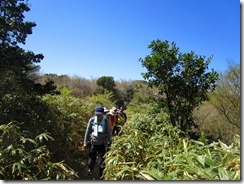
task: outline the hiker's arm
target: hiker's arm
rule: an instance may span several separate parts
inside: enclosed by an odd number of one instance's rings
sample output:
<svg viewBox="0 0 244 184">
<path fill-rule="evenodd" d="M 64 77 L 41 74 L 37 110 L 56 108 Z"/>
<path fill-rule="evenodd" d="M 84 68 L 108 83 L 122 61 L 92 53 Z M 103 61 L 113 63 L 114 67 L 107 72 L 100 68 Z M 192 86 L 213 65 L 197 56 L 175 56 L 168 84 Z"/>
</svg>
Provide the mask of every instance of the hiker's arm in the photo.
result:
<svg viewBox="0 0 244 184">
<path fill-rule="evenodd" d="M 84 144 L 83 144 L 85 148 L 87 145 L 87 144 L 90 140 L 89 141 L 89 136 L 91 132 L 92 127 L 91 124 L 91 119 L 90 119 L 87 125 L 87 126 L 84 139 Z"/>
</svg>

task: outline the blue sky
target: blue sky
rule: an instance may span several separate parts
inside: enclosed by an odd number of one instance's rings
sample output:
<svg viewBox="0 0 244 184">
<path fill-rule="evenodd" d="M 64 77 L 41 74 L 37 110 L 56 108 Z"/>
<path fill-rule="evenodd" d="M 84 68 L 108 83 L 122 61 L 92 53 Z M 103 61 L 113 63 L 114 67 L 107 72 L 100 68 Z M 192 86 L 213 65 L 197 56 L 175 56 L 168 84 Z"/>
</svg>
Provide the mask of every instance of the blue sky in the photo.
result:
<svg viewBox="0 0 244 184">
<path fill-rule="evenodd" d="M 162 40 L 175 41 L 181 52 L 187 52 L 194 51 L 197 55 L 214 56 L 212 61 L 209 67 L 221 72 L 226 71 L 229 59 L 240 64 L 240 1 L 236 0 L 124 0 L 29 0 L 31 10 L 26 15 L 26 20 L 36 22 L 37 26 L 33 30 L 33 34 L 27 38 L 27 44 L 23 47 L 37 54 L 42 53 L 45 57 L 40 64 L 40 72 L 45 73 L 66 74 L 72 76 L 76 75 L 90 79 L 105 76 L 112 76 L 116 80 L 130 80 L 143 79 L 141 73 L 146 71 L 138 60 L 139 58 L 143 58 L 151 52 L 147 47 L 151 41 L 158 39 Z"/>
</svg>

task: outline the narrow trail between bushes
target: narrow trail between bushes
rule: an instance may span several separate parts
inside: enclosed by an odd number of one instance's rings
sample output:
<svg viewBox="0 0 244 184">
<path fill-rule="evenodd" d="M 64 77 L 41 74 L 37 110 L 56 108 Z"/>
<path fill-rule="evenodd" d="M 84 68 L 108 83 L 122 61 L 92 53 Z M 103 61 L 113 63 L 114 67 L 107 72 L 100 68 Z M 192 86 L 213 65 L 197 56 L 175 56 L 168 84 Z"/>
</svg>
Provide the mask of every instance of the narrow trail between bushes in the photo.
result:
<svg viewBox="0 0 244 184">
<path fill-rule="evenodd" d="M 72 165 L 72 169 L 73 169 L 77 172 L 78 178 L 77 180 L 99 180 L 98 169 L 97 161 L 96 164 L 92 173 L 92 175 L 89 175 L 88 173 L 87 156 L 87 152 L 82 151 L 78 158 L 72 163 L 69 164 Z"/>
</svg>

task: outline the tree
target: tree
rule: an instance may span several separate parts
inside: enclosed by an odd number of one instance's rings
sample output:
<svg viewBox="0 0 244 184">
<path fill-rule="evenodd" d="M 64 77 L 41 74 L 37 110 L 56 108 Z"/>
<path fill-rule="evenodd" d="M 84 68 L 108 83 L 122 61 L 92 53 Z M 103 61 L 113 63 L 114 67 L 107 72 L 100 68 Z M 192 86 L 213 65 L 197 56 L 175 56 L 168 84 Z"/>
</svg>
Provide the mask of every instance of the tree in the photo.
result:
<svg viewBox="0 0 244 184">
<path fill-rule="evenodd" d="M 29 34 L 32 34 L 32 29 L 36 24 L 33 22 L 24 21 L 24 13 L 30 11 L 27 1 L 21 0 L 1 0 L 0 3 L 0 70 L 0 109 L 2 113 L 0 123 L 5 123 L 14 120 L 21 122 L 23 122 L 23 118 L 27 118 L 37 113 L 32 111 L 42 103 L 37 97 L 45 94 L 55 92 L 55 87 L 52 81 L 49 81 L 42 85 L 42 84 L 36 82 L 36 74 L 39 69 L 38 63 L 43 59 L 43 54 L 35 54 L 31 51 L 26 51 L 18 46 L 21 44 L 25 44 L 26 39 Z"/>
<path fill-rule="evenodd" d="M 169 41 L 154 40 L 148 46 L 151 50 L 151 54 L 147 56 L 143 59 L 139 59 L 143 67 L 147 69 L 147 73 L 142 73 L 143 78 L 148 82 L 150 86 L 154 86 L 158 87 L 161 97 L 158 103 L 167 108 L 170 118 L 171 123 L 175 126 L 179 126 L 180 129 L 186 132 L 193 126 L 195 126 L 192 116 L 193 109 L 203 101 L 208 99 L 207 94 L 208 90 L 214 90 L 216 82 L 218 78 L 218 73 L 213 70 L 208 72 L 208 66 L 212 58 L 205 59 L 205 56 L 198 56 L 192 51 L 189 53 L 183 53 L 179 51 L 179 49 L 173 41 L 170 45 Z"/>
<path fill-rule="evenodd" d="M 56 94 L 54 83 L 49 80 L 42 84 L 38 82 L 38 74 L 39 66 L 37 65 L 43 58 L 43 54 L 35 54 L 31 51 L 26 51 L 19 46 L 25 43 L 27 36 L 32 33 L 32 29 L 36 24 L 33 22 L 28 22 L 24 21 L 24 13 L 29 11 L 28 0 L 0 0 L 0 90 L 0 111 L 1 113 L 0 124 L 2 128 L 9 123 L 15 122 L 17 127 L 16 132 L 8 134 L 10 140 L 16 141 L 6 141 L 6 136 L 0 136 L 0 143 L 4 142 L 4 146 L 0 145 L 0 154 L 9 159 L 2 159 L 0 164 L 4 167 L 0 169 L 0 174 L 2 179 L 8 179 L 13 175 L 12 179 L 41 179 L 45 176 L 52 178 L 57 175 L 56 179 L 70 177 L 62 176 L 63 171 L 60 170 L 59 167 L 65 169 L 62 163 L 54 164 L 55 169 L 49 168 L 53 160 L 59 162 L 59 156 L 62 150 L 52 145 L 58 145 L 59 141 L 64 144 L 63 140 L 67 140 L 67 133 L 61 129 L 62 125 L 55 113 L 57 109 L 51 109 L 52 107 L 42 97 L 47 94 Z M 40 145 L 46 148 L 43 153 L 39 151 L 43 148 L 35 147 L 35 138 L 49 132 L 54 136 L 54 144 L 48 141 Z M 33 145 L 28 144 L 28 140 L 33 144 Z M 9 150 L 12 146 L 13 150 Z M 24 132 L 25 135 L 20 134 Z M 58 139 L 60 136 L 62 140 Z M 38 157 L 42 159 L 37 160 Z"/>
<path fill-rule="evenodd" d="M 133 81 L 129 80 L 130 81 L 124 80 L 119 80 L 121 81 L 116 81 L 116 84 L 117 96 L 119 99 L 117 102 L 117 106 L 122 106 L 125 102 L 130 103 L 130 102 L 132 99 L 135 93 L 136 88 Z"/>
<path fill-rule="evenodd" d="M 240 126 L 241 109 L 240 111 L 241 103 L 241 95 L 240 91 L 241 87 L 240 82 L 240 65 L 233 62 L 228 64 L 230 65 L 229 66 L 227 71 L 223 73 L 221 79 L 217 84 L 215 92 L 211 94 L 211 101 L 218 111 L 226 120 L 229 124 L 233 125 L 239 129 L 240 131 Z"/>
<path fill-rule="evenodd" d="M 96 82 L 98 86 L 100 86 L 102 89 L 102 94 L 106 94 L 107 92 L 112 94 L 111 99 L 112 101 L 116 101 L 121 98 L 120 97 L 118 92 L 116 88 L 115 87 L 116 85 L 113 77 L 111 76 L 103 76 L 99 78 L 98 78 L 97 82 Z"/>
<path fill-rule="evenodd" d="M 24 12 L 28 12 L 30 9 L 27 3 L 27 1 L 23 0 L 1 0 L 0 3 L 0 44 L 5 45 L 16 46 L 18 43 L 25 44 L 26 38 L 28 34 L 32 34 L 32 27 L 36 26 L 35 22 L 27 22 L 29 21 L 24 22 Z"/>
<path fill-rule="evenodd" d="M 98 86 L 102 87 L 103 91 L 104 94 L 105 90 L 109 91 L 107 92 L 114 92 L 115 90 L 115 82 L 112 76 L 103 76 L 99 78 L 98 77 L 97 84 Z"/>
<path fill-rule="evenodd" d="M 29 34 L 32 34 L 32 27 L 36 26 L 35 22 L 24 21 L 24 12 L 28 12 L 30 9 L 26 0 L 1 0 L 0 3 L 0 56 L 1 60 L 0 67 L 0 79 L 3 79 L 1 83 L 2 87 L 7 87 L 9 92 L 9 87 L 13 87 L 14 83 L 14 88 L 18 88 L 18 93 L 21 85 L 25 92 L 26 90 L 29 94 L 29 90 L 34 91 L 38 94 L 42 94 L 54 90 L 53 82 L 49 81 L 44 85 L 42 85 L 35 83 L 35 72 L 39 71 L 39 66 L 35 65 L 35 64 L 40 62 L 44 57 L 42 54 L 35 54 L 30 51 L 26 51 L 19 47 L 19 44 L 25 44 L 26 39 Z"/>
</svg>

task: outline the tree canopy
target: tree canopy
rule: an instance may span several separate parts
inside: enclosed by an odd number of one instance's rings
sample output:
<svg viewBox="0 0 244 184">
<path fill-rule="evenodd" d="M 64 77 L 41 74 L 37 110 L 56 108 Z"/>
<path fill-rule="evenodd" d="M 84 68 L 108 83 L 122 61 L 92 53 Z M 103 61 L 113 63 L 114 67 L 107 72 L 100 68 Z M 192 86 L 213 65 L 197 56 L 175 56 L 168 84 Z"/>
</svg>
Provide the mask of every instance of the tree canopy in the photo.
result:
<svg viewBox="0 0 244 184">
<path fill-rule="evenodd" d="M 218 74 L 215 70 L 209 71 L 208 66 L 212 58 L 212 57 L 206 59 L 205 56 L 197 55 L 192 51 L 188 53 L 180 52 L 175 42 L 169 43 L 168 41 L 154 40 L 148 46 L 151 50 L 151 54 L 145 57 L 144 59 L 140 58 L 143 67 L 147 68 L 147 72 L 142 74 L 144 79 L 148 81 L 149 85 L 158 87 L 159 92 L 162 96 L 160 102 L 161 106 L 166 106 L 170 116 L 171 123 L 178 126 L 185 131 L 193 125 L 192 118 L 192 110 L 199 105 L 202 101 L 207 100 L 207 92 L 215 89 L 215 84 L 218 78 Z"/>
<path fill-rule="evenodd" d="M 32 29 L 35 25 L 36 26 L 35 22 L 24 21 L 25 15 L 24 17 L 24 13 L 29 11 L 30 9 L 27 3 L 27 1 L 23 0 L 1 0 L 0 3 L 0 43 L 6 45 L 17 45 L 18 43 L 25 44 L 26 38 L 29 34 L 32 34 Z"/>
</svg>

